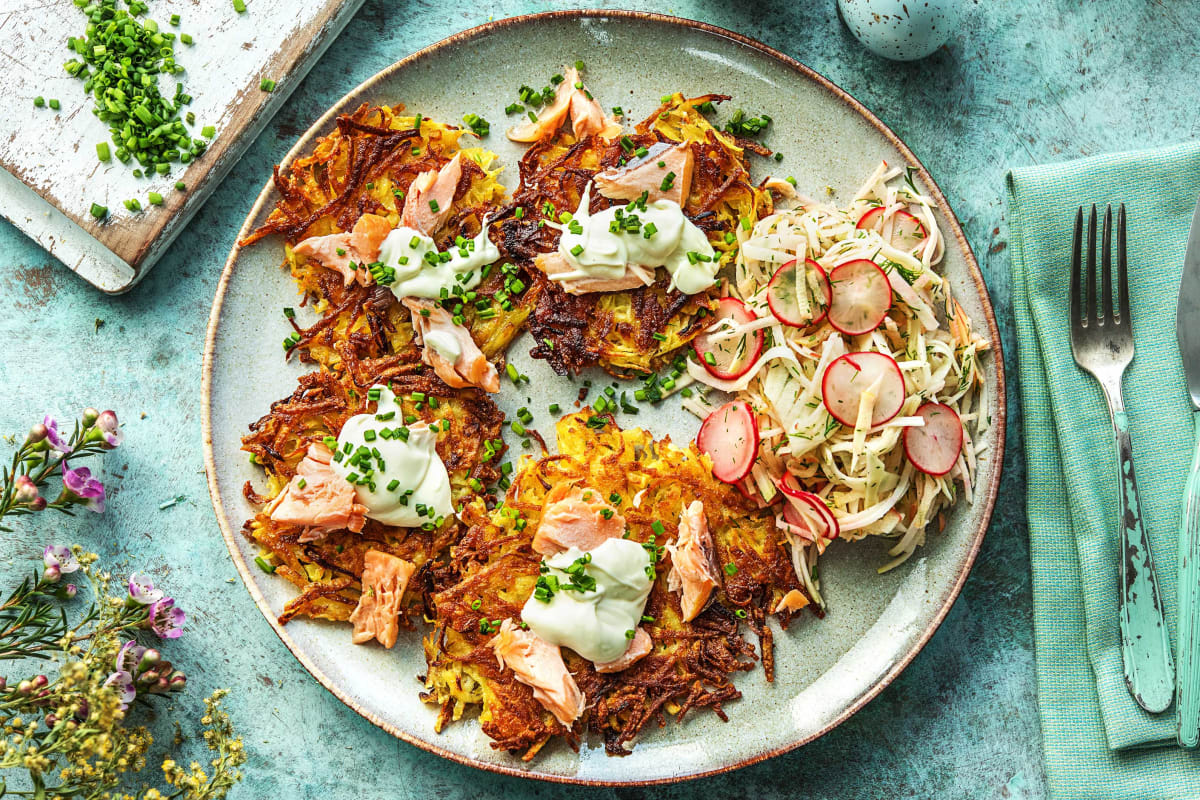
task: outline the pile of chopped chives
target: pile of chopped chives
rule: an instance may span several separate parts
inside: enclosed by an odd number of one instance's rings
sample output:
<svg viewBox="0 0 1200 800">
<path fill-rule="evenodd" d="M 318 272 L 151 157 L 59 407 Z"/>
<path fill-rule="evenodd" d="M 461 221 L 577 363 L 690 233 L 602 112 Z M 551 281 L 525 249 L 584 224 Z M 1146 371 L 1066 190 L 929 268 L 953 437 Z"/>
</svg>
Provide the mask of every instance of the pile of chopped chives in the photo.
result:
<svg viewBox="0 0 1200 800">
<path fill-rule="evenodd" d="M 167 174 L 173 162 L 187 163 L 205 151 L 208 141 L 191 137 L 181 118 L 181 108 L 192 101 L 178 81 L 172 99 L 164 98 L 159 89 L 160 75 L 175 76 L 185 71 L 174 59 L 174 43 L 177 38 L 186 42 L 191 38 L 160 30 L 155 20 L 137 18 L 147 10 L 146 4 L 132 0 L 126 9 L 117 7 L 118 0 L 73 0 L 88 19 L 85 36 L 68 38 L 68 45 L 76 57 L 63 65 L 68 73 L 84 82 L 84 89 L 94 97 L 93 113 L 109 126 L 113 148 L 103 141 L 97 145 L 97 156 L 104 162 L 114 156 L 124 164 L 135 160 L 139 166 L 134 175 Z M 210 138 L 216 132 L 209 126 L 202 132 Z M 188 113 L 189 123 L 195 118 Z"/>
</svg>

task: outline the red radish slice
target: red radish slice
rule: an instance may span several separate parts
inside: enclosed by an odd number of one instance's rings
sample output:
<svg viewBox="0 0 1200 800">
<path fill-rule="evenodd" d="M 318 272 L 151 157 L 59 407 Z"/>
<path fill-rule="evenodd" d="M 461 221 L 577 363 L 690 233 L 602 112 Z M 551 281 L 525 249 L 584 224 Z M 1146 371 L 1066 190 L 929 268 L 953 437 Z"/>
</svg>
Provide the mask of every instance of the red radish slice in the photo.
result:
<svg viewBox="0 0 1200 800">
<path fill-rule="evenodd" d="M 882 225 L 884 208 L 881 206 L 875 206 L 866 212 L 859 220 L 856 226 L 857 229 L 872 229 L 878 231 Z"/>
<path fill-rule="evenodd" d="M 927 232 L 923 223 L 907 210 L 899 210 L 894 214 L 891 240 L 893 246 L 900 250 L 911 251 L 921 244 L 927 236 Z"/>
<path fill-rule="evenodd" d="M 892 289 L 887 276 L 880 267 L 870 260 L 856 259 L 839 265 L 832 270 L 829 277 L 833 290 L 828 316 L 829 323 L 840 332 L 847 335 L 857 335 L 873 331 L 883 320 L 892 304 Z"/>
<path fill-rule="evenodd" d="M 724 319 L 737 324 L 744 324 L 757 320 L 757 315 L 736 298 L 726 297 L 719 299 L 716 311 L 716 319 L 708 329 L 693 340 L 692 346 L 700 362 L 711 375 L 724 380 L 735 379 L 745 374 L 756 362 L 763 348 L 764 335 L 761 328 L 736 337 L 722 337 L 717 335 L 725 332 L 725 326 L 721 324 Z"/>
<path fill-rule="evenodd" d="M 756 417 L 749 403 L 743 400 L 736 400 L 725 404 L 711 413 L 703 422 L 697 435 L 696 443 L 701 452 L 708 454 L 713 462 L 713 475 L 724 483 L 735 484 L 748 475 L 757 457 L 759 448 L 759 431 Z"/>
<path fill-rule="evenodd" d="M 879 381 L 871 422 L 872 426 L 879 425 L 895 417 L 899 412 L 905 400 L 905 382 L 899 366 L 891 356 L 877 352 L 857 352 L 844 354 L 830 363 L 825 372 L 822 382 L 823 401 L 827 410 L 838 422 L 852 427 L 856 425 L 862 393 Z"/>
<path fill-rule="evenodd" d="M 802 270 L 797 260 L 788 261 L 778 269 L 768 284 L 766 298 L 772 313 L 785 325 L 801 328 L 819 323 L 825 318 L 832 300 L 832 289 L 828 276 L 822 267 L 812 259 L 805 259 Z M 804 298 L 801 308 L 801 291 Z"/>
<path fill-rule="evenodd" d="M 891 245 L 903 251 L 911 251 L 921 244 L 928 235 L 924 224 L 915 216 L 906 210 L 900 209 L 895 212 L 892 218 Z M 867 211 L 859 220 L 856 229 L 868 229 L 882 232 L 884 207 L 876 206 Z"/>
<path fill-rule="evenodd" d="M 815 512 L 822 522 L 822 535 L 831 541 L 840 535 L 840 524 L 826 503 L 820 496 L 802 489 L 798 480 L 790 473 L 786 473 L 777 483 L 782 492 L 788 500 L 786 504 L 783 516 L 790 524 L 812 528 L 811 524 L 796 521 L 806 517 L 808 513 Z"/>
<path fill-rule="evenodd" d="M 916 415 L 924 420 L 924 426 L 907 427 L 904 432 L 903 442 L 906 455 L 912 464 L 921 471 L 932 476 L 941 476 L 947 474 L 957 461 L 962 448 L 964 437 L 962 423 L 957 413 L 947 405 L 934 402 L 927 402 L 917 409 Z"/>
</svg>

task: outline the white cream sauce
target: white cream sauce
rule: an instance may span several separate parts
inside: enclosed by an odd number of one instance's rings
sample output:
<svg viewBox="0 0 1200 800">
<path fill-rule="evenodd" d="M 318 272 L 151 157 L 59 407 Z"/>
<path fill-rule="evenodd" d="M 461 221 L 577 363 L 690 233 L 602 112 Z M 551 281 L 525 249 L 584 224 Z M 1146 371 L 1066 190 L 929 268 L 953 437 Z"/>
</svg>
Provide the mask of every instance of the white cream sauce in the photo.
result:
<svg viewBox="0 0 1200 800">
<path fill-rule="evenodd" d="M 376 384 L 379 394 L 376 413 L 356 415 L 347 420 L 338 436 L 337 453 L 331 465 L 335 472 L 355 483 L 357 501 L 367 508 L 366 516 L 389 525 L 404 527 L 416 527 L 453 514 L 449 476 L 444 464 L 436 451 L 437 434 L 424 423 L 404 425 L 403 412 L 390 389 Z"/>
<path fill-rule="evenodd" d="M 653 584 L 646 570 L 651 564 L 649 552 L 640 544 L 631 540 L 613 538 L 589 551 L 591 561 L 583 565 L 583 572 L 595 580 L 595 590 L 580 591 L 563 588 L 571 584 L 571 577 L 566 569 L 585 556 L 585 552 L 573 547 L 562 553 L 545 559 L 546 574 L 559 580 L 560 588 L 546 603 L 532 595 L 522 609 L 522 618 L 533 632 L 550 643 L 568 647 L 589 660 L 599 663 L 615 660 L 625 653 L 630 641 L 629 634 L 640 624 L 646 600 Z"/>
<path fill-rule="evenodd" d="M 407 296 L 439 300 L 444 289 L 448 296 L 456 285 L 466 290 L 476 287 L 481 281 L 483 267 L 500 259 L 500 252 L 488 236 L 488 224 L 486 219 L 480 232 L 474 239 L 468 240 L 461 246 L 453 246 L 445 253 L 439 253 L 432 238 L 412 228 L 400 227 L 391 231 L 381 245 L 379 259 L 381 263 L 395 270 L 395 279 L 388 287 L 399 300 Z"/>
<path fill-rule="evenodd" d="M 651 268 L 665 267 L 672 278 L 671 286 L 686 294 L 694 294 L 712 286 L 719 266 L 718 259 L 704 232 L 687 218 L 678 204 L 664 199 L 646 203 L 644 211 L 639 205 L 615 205 L 594 214 L 589 213 L 591 184 L 588 185 L 571 220 L 560 226 L 562 233 L 559 244 L 559 254 L 575 269 L 552 276 L 555 281 L 589 277 L 609 280 L 623 278 L 630 264 Z M 617 221 L 636 217 L 639 223 L 633 231 Z"/>
</svg>

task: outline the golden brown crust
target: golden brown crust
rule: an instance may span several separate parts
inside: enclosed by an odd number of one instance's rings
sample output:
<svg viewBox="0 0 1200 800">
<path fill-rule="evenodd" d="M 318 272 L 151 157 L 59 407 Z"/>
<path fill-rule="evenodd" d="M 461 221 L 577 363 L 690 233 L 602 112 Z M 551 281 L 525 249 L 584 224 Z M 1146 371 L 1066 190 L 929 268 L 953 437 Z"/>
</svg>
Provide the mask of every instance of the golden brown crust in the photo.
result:
<svg viewBox="0 0 1200 800">
<path fill-rule="evenodd" d="M 451 563 L 458 576 L 454 583 L 432 597 L 438 628 L 426 641 L 428 699 L 443 706 L 443 722 L 456 718 L 470 705 L 481 704 L 481 722 L 497 748 L 527 753 L 555 735 L 578 736 L 585 728 L 603 736 L 609 753 L 623 754 L 637 734 L 652 721 L 664 724 L 668 714 L 680 719 L 691 709 L 708 708 L 724 719 L 723 703 L 740 696 L 730 674 L 754 667 L 756 649 L 738 632 L 741 618 L 760 634 L 763 662 L 771 664 L 770 635 L 763 622 L 782 594 L 799 587 L 770 515 L 753 509 L 731 488 L 714 480 L 708 460 L 692 447 L 680 449 L 641 430 L 620 430 L 610 416 L 597 416 L 587 409 L 561 420 L 558 426 L 559 454 L 528 463 L 517 475 L 502 507 L 488 513 L 478 507 L 469 510 L 470 528 L 452 549 Z M 567 665 L 587 698 L 588 710 L 571 732 L 561 727 L 508 672 L 495 669 L 495 657 L 486 646 L 499 620 L 517 620 L 536 583 L 541 558 L 531 547 L 548 495 L 563 484 L 590 487 L 615 504 L 625 518 L 629 537 L 657 554 L 657 579 L 646 605 L 644 628 L 655 644 L 651 653 L 621 673 L 601 674 L 579 655 L 563 650 Z M 696 499 L 703 502 L 721 564 L 734 564 L 736 571 L 722 569 L 723 587 L 696 620 L 684 624 L 678 594 L 666 589 L 670 555 L 663 547 L 674 540 L 681 508 Z"/>
</svg>

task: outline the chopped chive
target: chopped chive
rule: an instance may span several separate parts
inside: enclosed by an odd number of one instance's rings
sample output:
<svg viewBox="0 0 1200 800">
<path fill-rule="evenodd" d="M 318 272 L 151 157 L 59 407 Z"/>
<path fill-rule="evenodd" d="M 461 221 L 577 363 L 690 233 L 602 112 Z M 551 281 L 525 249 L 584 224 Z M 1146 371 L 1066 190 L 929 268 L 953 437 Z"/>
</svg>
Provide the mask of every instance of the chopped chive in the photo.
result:
<svg viewBox="0 0 1200 800">
<path fill-rule="evenodd" d="M 186 33 L 181 33 L 179 38 L 181 42 L 186 45 L 192 45 L 194 40 L 190 34 Z"/>
<path fill-rule="evenodd" d="M 102 219 L 107 216 L 108 212 L 107 207 L 92 202 L 90 209 L 90 215 L 97 219 Z"/>
<path fill-rule="evenodd" d="M 181 180 L 175 183 L 175 189 L 179 191 L 186 191 L 186 184 Z"/>
<path fill-rule="evenodd" d="M 45 106 L 46 104 L 44 97 L 40 96 L 34 97 L 33 103 L 36 107 L 40 108 Z"/>
<path fill-rule="evenodd" d="M 208 125 L 203 127 L 201 131 L 201 135 L 206 138 L 210 139 L 214 137 L 216 129 L 214 125 Z"/>
<path fill-rule="evenodd" d="M 261 556 L 256 556 L 254 560 L 256 565 L 264 572 L 270 574 L 275 573 L 276 567 L 268 562 Z"/>
<path fill-rule="evenodd" d="M 100 142 L 96 144 L 96 150 L 99 160 L 103 162 L 107 162 L 111 160 L 111 153 L 109 145 L 107 142 Z"/>
<path fill-rule="evenodd" d="M 163 199 L 162 195 L 156 192 L 148 192 L 148 200 L 151 205 L 163 205 Z"/>
<path fill-rule="evenodd" d="M 264 78 L 260 83 L 260 89 L 264 91 L 269 93 L 273 91 L 276 86 L 276 82 L 273 80 L 268 78 Z"/>
<path fill-rule="evenodd" d="M 233 6 L 234 10 L 238 13 L 244 13 L 247 9 L 246 5 L 245 0 L 233 0 Z"/>
<path fill-rule="evenodd" d="M 60 109 L 61 105 L 59 100 L 55 98 L 51 98 L 48 102 L 48 104 L 51 109 L 58 110 Z"/>
</svg>

